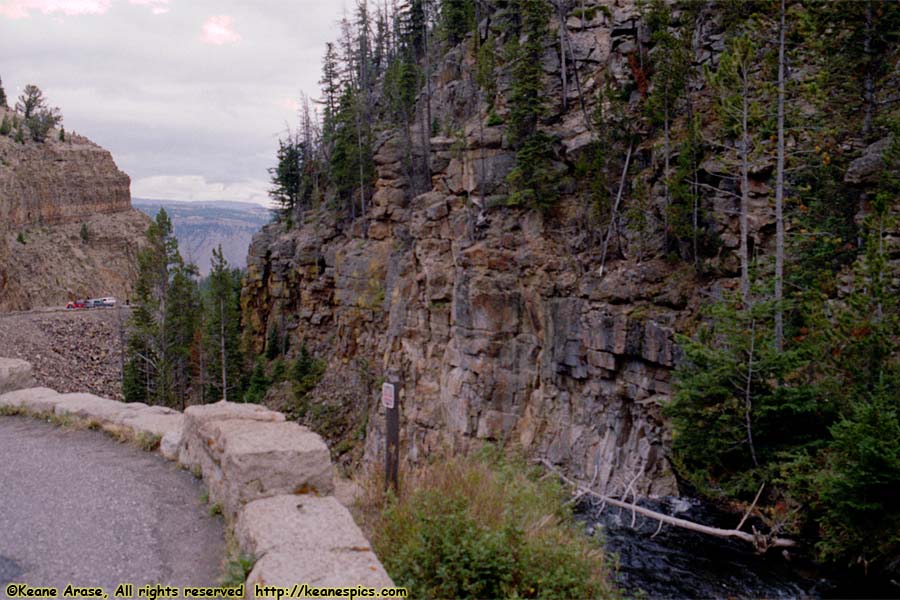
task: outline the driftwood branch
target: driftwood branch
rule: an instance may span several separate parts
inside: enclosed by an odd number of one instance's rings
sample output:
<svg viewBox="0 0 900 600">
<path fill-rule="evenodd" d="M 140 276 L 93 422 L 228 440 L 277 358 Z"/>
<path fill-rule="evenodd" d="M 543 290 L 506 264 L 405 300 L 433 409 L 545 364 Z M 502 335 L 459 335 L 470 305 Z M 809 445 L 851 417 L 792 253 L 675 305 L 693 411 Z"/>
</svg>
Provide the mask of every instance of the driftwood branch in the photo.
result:
<svg viewBox="0 0 900 600">
<path fill-rule="evenodd" d="M 735 529 L 740 530 L 752 512 L 756 505 L 765 487 L 765 482 L 763 482 L 758 491 L 752 503 Z"/>
<path fill-rule="evenodd" d="M 708 526 L 668 515 L 639 506 L 635 503 L 624 502 L 598 493 L 586 488 L 579 482 L 565 475 L 545 458 L 537 461 L 556 475 L 563 481 L 576 489 L 578 493 L 594 497 L 609 505 L 625 509 L 660 522 L 684 529 L 716 537 L 741 540 L 753 545 L 758 553 L 762 554 L 771 548 L 788 548 L 796 546 L 796 541 L 784 538 L 772 537 L 759 532 L 753 527 L 753 534 L 733 529 L 725 529 Z"/>
</svg>

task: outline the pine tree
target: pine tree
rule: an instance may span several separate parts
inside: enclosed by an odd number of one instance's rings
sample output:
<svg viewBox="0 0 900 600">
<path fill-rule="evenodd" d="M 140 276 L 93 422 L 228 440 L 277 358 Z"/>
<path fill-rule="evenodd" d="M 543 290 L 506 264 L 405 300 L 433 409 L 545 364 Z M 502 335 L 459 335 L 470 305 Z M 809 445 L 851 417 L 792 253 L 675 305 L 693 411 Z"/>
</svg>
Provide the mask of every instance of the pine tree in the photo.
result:
<svg viewBox="0 0 900 600">
<path fill-rule="evenodd" d="M 740 287 L 744 306 L 750 306 L 749 200 L 749 178 L 750 160 L 753 150 L 752 113 L 759 84 L 755 77 L 754 66 L 757 50 L 756 45 L 751 37 L 745 33 L 730 40 L 727 50 L 720 58 L 718 70 L 708 79 L 719 95 L 718 107 L 724 122 L 724 131 L 734 132 L 738 137 L 738 147 L 740 174 L 740 241 L 739 256 L 741 267 Z"/>
<path fill-rule="evenodd" d="M 17 112 L 21 113 L 26 121 L 30 118 L 40 109 L 46 106 L 46 101 L 42 92 L 38 86 L 29 83 L 24 89 L 18 100 L 15 108 Z"/>
<path fill-rule="evenodd" d="M 129 324 L 130 335 L 127 344 L 124 389 L 127 401 L 174 406 L 184 402 L 187 391 L 187 359 L 198 307 L 194 269 L 181 259 L 171 220 L 162 208 L 147 231 L 148 245 L 138 256 L 138 277 L 135 287 L 135 299 Z"/>
<path fill-rule="evenodd" d="M 1 123 L 0 121 L 0 135 L 9 135 L 12 129 L 12 123 L 8 115 L 4 115 Z"/>
<path fill-rule="evenodd" d="M 555 204 L 558 194 L 553 167 L 553 138 L 539 129 L 540 119 L 546 114 L 546 106 L 542 63 L 545 43 L 548 35 L 547 23 L 550 15 L 549 6 L 544 0 L 519 0 L 518 6 L 521 17 L 521 33 L 526 39 L 517 46 L 512 73 L 512 88 L 509 101 L 509 125 L 510 139 L 517 151 L 516 165 L 508 177 L 512 193 L 509 199 L 510 205 L 524 205 L 545 209 L 551 208 Z"/>
<path fill-rule="evenodd" d="M 2 79 L 0 79 L 0 108 L 8 108 L 8 102 L 6 94 L 2 84 Z"/>
<path fill-rule="evenodd" d="M 241 346 L 240 272 L 230 268 L 220 246 L 213 253 L 208 289 L 205 300 L 205 318 L 204 351 L 206 358 L 204 362 L 209 373 L 208 384 L 210 398 L 214 400 L 233 400 L 240 397 L 240 386 L 243 361 Z"/>
<path fill-rule="evenodd" d="M 708 496 L 720 498 L 737 497 L 750 501 L 763 482 L 773 482 L 789 459 L 786 454 L 816 443 L 824 437 L 829 422 L 827 413 L 818 400 L 816 389 L 803 373 L 810 360 L 810 349 L 801 345 L 780 353 L 774 348 L 771 305 L 759 301 L 749 308 L 743 306 L 742 301 L 726 300 L 711 307 L 710 319 L 693 338 L 679 338 L 686 360 L 676 373 L 675 393 L 665 412 L 673 419 L 673 457 L 680 474 Z M 789 380 L 792 385 L 778 385 Z"/>
<path fill-rule="evenodd" d="M 678 104 L 685 91 L 687 76 L 690 65 L 690 59 L 686 42 L 671 32 L 671 12 L 667 4 L 661 0 L 654 0 L 650 6 L 650 12 L 647 19 L 651 34 L 651 40 L 655 45 L 653 55 L 653 89 L 648 98 L 646 108 L 652 122 L 657 125 L 662 125 L 664 130 L 664 168 L 663 179 L 665 192 L 664 213 L 664 230 L 667 247 L 670 230 L 669 216 L 670 208 L 670 195 L 671 125 L 673 118 L 677 113 Z"/>
<path fill-rule="evenodd" d="M 441 20 L 442 32 L 447 41 L 450 45 L 456 45 L 463 41 L 468 33 L 475 27 L 475 3 L 470 0 L 444 0 L 441 4 Z"/>
</svg>

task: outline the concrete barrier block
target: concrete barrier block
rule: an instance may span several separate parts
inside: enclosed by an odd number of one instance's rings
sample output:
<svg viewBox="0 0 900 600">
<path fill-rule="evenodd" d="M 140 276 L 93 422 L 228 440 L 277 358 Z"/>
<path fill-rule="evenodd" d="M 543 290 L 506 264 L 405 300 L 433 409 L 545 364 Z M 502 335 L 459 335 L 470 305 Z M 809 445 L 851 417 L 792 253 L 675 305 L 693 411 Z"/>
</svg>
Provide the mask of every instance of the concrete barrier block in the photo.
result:
<svg viewBox="0 0 900 600">
<path fill-rule="evenodd" d="M 235 420 L 211 421 L 199 429 L 197 437 L 205 448 L 209 460 L 204 459 L 203 467 L 211 471 L 208 483 L 211 500 L 221 504 L 226 515 L 234 517 L 244 504 L 257 499 L 283 494 L 329 494 L 334 490 L 333 471 L 329 451 L 321 437 L 296 423 Z"/>
<path fill-rule="evenodd" d="M 54 390 L 47 388 L 29 388 L 5 393 L 0 396 L 0 407 L 26 410 L 32 412 L 52 412 L 56 405 L 50 403 L 48 399 L 55 398 L 61 395 Z"/>
<path fill-rule="evenodd" d="M 179 449 L 179 462 L 187 468 L 203 467 L 202 463 L 208 462 L 204 457 L 207 451 L 204 445 L 199 441 L 198 430 L 205 424 L 219 420 L 231 420 L 238 419 L 252 421 L 275 422 L 284 422 L 285 418 L 283 414 L 270 410 L 258 405 L 248 404 L 240 404 L 222 401 L 214 404 L 191 406 L 185 410 L 181 445 Z"/>
</svg>

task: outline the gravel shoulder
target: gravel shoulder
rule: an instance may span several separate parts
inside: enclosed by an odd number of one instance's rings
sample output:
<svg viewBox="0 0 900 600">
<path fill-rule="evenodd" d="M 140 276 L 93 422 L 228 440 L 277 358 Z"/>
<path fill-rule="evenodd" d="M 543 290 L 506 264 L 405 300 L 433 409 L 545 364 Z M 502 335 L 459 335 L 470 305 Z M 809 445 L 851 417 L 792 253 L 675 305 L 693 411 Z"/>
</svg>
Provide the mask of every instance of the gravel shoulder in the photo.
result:
<svg viewBox="0 0 900 600">
<path fill-rule="evenodd" d="M 203 485 L 191 475 L 158 456 L 115 441 L 99 432 L 63 430 L 40 421 L 19 417 L 0 417 L 0 546 L 0 585 L 11 581 L 40 586 L 103 586 L 110 594 L 119 583 L 195 586 L 218 584 L 225 548 L 223 520 L 209 515 L 207 506 L 202 501 Z"/>
</svg>

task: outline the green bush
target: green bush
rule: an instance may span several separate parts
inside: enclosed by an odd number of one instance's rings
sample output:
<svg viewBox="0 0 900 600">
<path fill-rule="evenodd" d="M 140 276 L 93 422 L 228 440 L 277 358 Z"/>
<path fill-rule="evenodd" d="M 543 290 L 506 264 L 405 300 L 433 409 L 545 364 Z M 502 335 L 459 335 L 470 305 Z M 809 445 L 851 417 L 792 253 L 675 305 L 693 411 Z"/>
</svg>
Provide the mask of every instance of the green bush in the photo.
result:
<svg viewBox="0 0 900 600">
<path fill-rule="evenodd" d="M 25 235 L 24 232 L 19 232 L 17 236 L 17 242 L 23 244 L 23 245 L 27 243 L 27 240 Z"/>
<path fill-rule="evenodd" d="M 554 481 L 540 480 L 536 469 L 529 469 L 523 461 L 485 455 L 479 458 L 454 458 L 421 468 L 403 482 L 401 497 L 370 495 L 369 501 L 377 510 L 364 518 L 377 552 L 397 585 L 407 587 L 412 597 L 435 598 L 617 598 L 602 552 L 587 538 L 574 529 L 561 487 Z"/>
<path fill-rule="evenodd" d="M 4 115 L 2 122 L 0 125 L 0 135 L 9 135 L 12 129 L 12 125 L 11 121 L 8 116 L 9 115 Z"/>
</svg>

